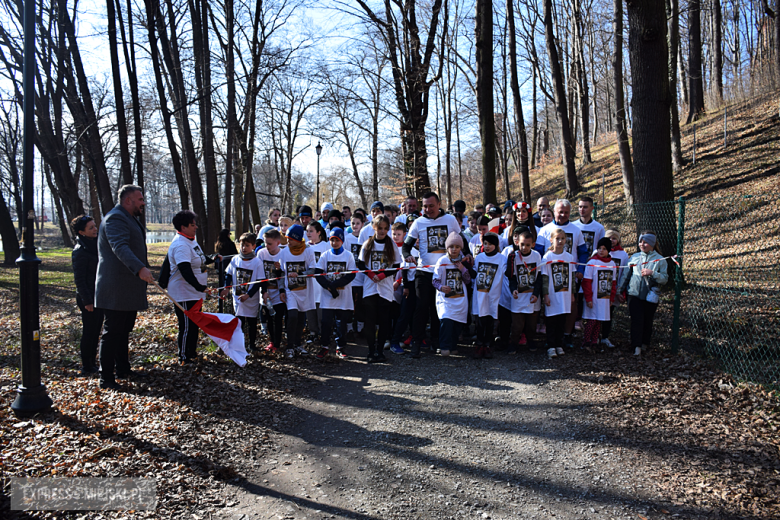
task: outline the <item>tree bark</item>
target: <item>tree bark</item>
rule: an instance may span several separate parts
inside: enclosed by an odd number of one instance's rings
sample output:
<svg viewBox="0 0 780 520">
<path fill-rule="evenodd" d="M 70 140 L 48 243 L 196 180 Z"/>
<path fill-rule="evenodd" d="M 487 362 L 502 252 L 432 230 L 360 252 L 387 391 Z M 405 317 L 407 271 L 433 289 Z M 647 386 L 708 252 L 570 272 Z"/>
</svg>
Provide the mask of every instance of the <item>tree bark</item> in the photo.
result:
<svg viewBox="0 0 780 520">
<path fill-rule="evenodd" d="M 522 100 L 520 94 L 517 67 L 517 50 L 513 0 L 506 0 L 507 17 L 509 25 L 508 35 L 510 66 L 510 81 L 513 98 L 516 131 L 518 135 L 519 155 L 520 155 L 522 200 L 531 202 L 529 167 L 527 135 L 522 107 Z M 534 119 L 534 140 L 536 135 L 535 130 L 535 96 L 536 92 L 535 77 L 534 72 L 534 97 L 533 101 Z M 533 149 L 535 153 L 535 143 Z"/>
<path fill-rule="evenodd" d="M 677 89 L 678 82 L 677 73 L 677 69 L 679 42 L 679 0 L 665 0 L 666 11 L 668 22 L 669 74 L 670 106 L 672 159 L 673 171 L 678 172 L 682 169 L 684 162 L 682 155 L 681 135 L 680 131 Z"/>
<path fill-rule="evenodd" d="M 475 20 L 476 40 L 476 65 L 477 69 L 476 86 L 476 96 L 478 112 L 480 137 L 482 146 L 481 163 L 483 172 L 483 203 L 497 202 L 496 185 L 496 158 L 493 94 L 493 35 L 492 0 L 476 0 L 476 16 Z"/>
<path fill-rule="evenodd" d="M 688 52 L 689 64 L 688 68 L 689 84 L 689 92 L 690 100 L 689 111 L 686 123 L 690 123 L 696 120 L 704 111 L 703 77 L 702 60 L 701 23 L 701 5 L 700 0 L 689 0 L 689 45 Z"/>
<path fill-rule="evenodd" d="M 565 174 L 566 198 L 572 197 L 581 190 L 577 175 L 575 161 L 575 149 L 572 137 L 566 97 L 565 86 L 562 73 L 553 26 L 552 15 L 552 0 L 544 0 L 544 15 L 545 37 L 550 64 L 550 68 L 554 89 L 555 107 L 560 129 L 560 137 L 562 145 Z"/>
<path fill-rule="evenodd" d="M 3 264 L 7 266 L 13 266 L 20 255 L 20 247 L 18 238 L 16 234 L 16 230 L 4 197 L 0 189 L 0 236 L 2 240 L 4 259 Z"/>
<path fill-rule="evenodd" d="M 582 161 L 583 165 L 592 163 L 591 153 L 590 132 L 589 89 L 584 57 L 584 42 L 582 16 L 580 0 L 574 0 L 575 9 L 574 14 L 575 19 L 574 23 L 575 33 L 574 37 L 575 49 L 574 61 L 576 68 L 576 75 L 579 103 L 580 101 L 580 123 L 582 135 L 582 142 L 583 146 Z"/>
<path fill-rule="evenodd" d="M 106 0 L 108 27 L 109 50 L 113 84 L 114 100 L 120 152 L 120 167 L 122 184 L 133 184 L 133 179 L 129 150 L 126 115 L 123 94 L 122 81 L 117 46 L 116 12 L 115 7 L 114 0 Z"/>
<path fill-rule="evenodd" d="M 664 0 L 648 0 L 643 2 L 635 1 L 628 2 L 629 35 L 629 48 L 633 89 L 633 150 L 635 189 L 635 202 L 641 204 L 673 200 L 674 194 L 671 158 L 670 107 L 668 73 L 667 25 Z M 659 233 L 660 244 L 664 251 L 671 251 L 676 238 L 676 222 L 674 212 L 664 211 L 660 206 L 637 212 L 638 233 L 643 229 L 652 229 Z"/>
<path fill-rule="evenodd" d="M 623 13 L 622 0 L 613 0 L 614 16 L 613 20 L 614 48 L 612 60 L 613 82 L 615 93 L 615 131 L 617 135 L 619 155 L 620 159 L 625 203 L 630 208 L 634 203 L 634 171 L 626 125 L 625 104 L 623 92 Z"/>
<path fill-rule="evenodd" d="M 128 26 L 127 36 L 125 32 L 120 0 L 116 0 L 118 18 L 120 23 L 120 29 L 122 38 L 123 50 L 133 106 L 134 135 L 135 145 L 136 182 L 139 187 L 144 188 L 144 168 L 142 126 L 142 122 L 140 112 L 140 101 L 137 76 L 137 66 L 135 56 L 135 45 L 132 12 L 130 0 L 127 0 Z"/>
<path fill-rule="evenodd" d="M 715 93 L 718 104 L 723 103 L 723 55 L 722 50 L 723 46 L 722 39 L 722 8 L 720 0 L 712 0 L 713 18 L 713 39 L 712 43 L 713 63 L 712 77 L 713 75 Z"/>
</svg>

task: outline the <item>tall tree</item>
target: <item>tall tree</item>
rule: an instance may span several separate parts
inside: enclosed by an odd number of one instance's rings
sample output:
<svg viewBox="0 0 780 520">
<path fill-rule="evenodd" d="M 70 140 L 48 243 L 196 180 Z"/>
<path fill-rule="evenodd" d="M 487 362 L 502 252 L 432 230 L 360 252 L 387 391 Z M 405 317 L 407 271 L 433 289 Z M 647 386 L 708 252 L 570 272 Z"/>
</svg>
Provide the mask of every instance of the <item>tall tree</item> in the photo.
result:
<svg viewBox="0 0 780 520">
<path fill-rule="evenodd" d="M 688 13 L 689 23 L 688 56 L 689 60 L 688 69 L 690 102 L 687 123 L 694 121 L 704 112 L 703 74 L 702 53 L 701 28 L 701 4 L 700 0 L 689 0 L 689 6 Z"/>
<path fill-rule="evenodd" d="M 613 77 L 613 85 L 615 93 L 615 130 L 618 142 L 618 150 L 620 159 L 625 202 L 628 207 L 632 206 L 634 202 L 634 169 L 629 144 L 626 123 L 625 104 L 623 90 L 623 0 L 613 0 L 613 27 L 614 41 L 612 61 Z"/>
<path fill-rule="evenodd" d="M 673 200 L 674 195 L 671 156 L 671 145 L 668 72 L 667 24 L 664 0 L 628 1 L 629 47 L 633 94 L 633 152 L 635 187 L 635 200 L 638 204 Z M 673 250 L 676 226 L 674 214 L 654 208 L 647 211 L 638 211 L 637 216 L 638 231 L 649 228 L 660 233 L 660 243 L 663 250 Z"/>
<path fill-rule="evenodd" d="M 114 0 L 106 0 L 108 27 L 109 53 L 110 57 L 113 84 L 115 111 L 119 141 L 121 178 L 123 184 L 133 184 L 133 179 L 129 149 L 126 115 L 124 102 L 123 85 L 120 70 L 120 66 L 117 47 L 118 45 L 117 36 L 116 13 Z"/>
<path fill-rule="evenodd" d="M 573 0 L 574 11 L 573 30 L 574 55 L 573 57 L 574 79 L 580 104 L 579 109 L 580 123 L 582 131 L 582 142 L 583 146 L 582 155 L 582 164 L 589 164 L 592 162 L 590 141 L 590 126 L 589 89 L 584 54 L 584 42 L 581 0 Z"/>
<path fill-rule="evenodd" d="M 382 35 L 390 62 L 399 114 L 401 135 L 404 152 L 404 166 L 409 192 L 419 197 L 432 186 L 427 169 L 427 156 L 425 126 L 428 116 L 430 86 L 441 77 L 443 62 L 439 63 L 438 69 L 432 78 L 428 79 L 439 23 L 439 17 L 443 15 L 441 41 L 444 42 L 448 28 L 448 0 L 434 0 L 426 19 L 428 32 L 424 46 L 421 37 L 421 31 L 418 24 L 416 0 L 384 0 L 384 21 L 362 0 L 356 1 Z M 394 12 L 393 5 L 398 6 L 400 17 Z"/>
<path fill-rule="evenodd" d="M 679 0 L 666 0 L 665 4 L 668 23 L 668 35 L 667 40 L 669 52 L 668 68 L 669 72 L 670 106 L 672 157 L 673 170 L 677 172 L 682 169 L 684 162 L 682 155 L 682 150 L 679 118 L 679 114 L 677 90 L 678 80 L 677 69 L 679 46 Z"/>
<path fill-rule="evenodd" d="M 133 17 L 131 7 L 131 1 L 127 0 L 127 31 L 124 26 L 120 0 L 116 0 L 116 4 L 126 69 L 131 93 L 134 127 L 136 184 L 144 189 L 144 173 L 143 142 L 142 132 L 143 128 L 140 109 L 140 99 L 138 86 Z"/>
<path fill-rule="evenodd" d="M 722 21 L 722 9 L 720 0 L 712 0 L 712 36 L 713 40 L 712 43 L 713 67 L 712 74 L 714 82 L 714 89 L 716 98 L 718 103 L 723 102 L 723 64 Z"/>
<path fill-rule="evenodd" d="M 493 19 L 492 0 L 476 0 L 476 17 L 475 21 L 476 41 L 476 94 L 480 135 L 482 147 L 483 199 L 486 204 L 492 202 L 497 202 L 496 183 L 496 156 L 493 95 Z"/>
<path fill-rule="evenodd" d="M 515 125 L 518 136 L 518 151 L 520 158 L 520 164 L 522 199 L 529 202 L 531 201 L 527 136 L 522 108 L 522 100 L 520 95 L 518 74 L 516 34 L 515 25 L 513 0 L 506 0 L 506 14 L 509 28 L 508 35 L 510 66 L 510 81 L 513 98 L 514 106 Z M 535 105 L 533 109 L 535 113 Z"/>
<path fill-rule="evenodd" d="M 571 197 L 581 190 L 577 175 L 575 161 L 575 149 L 571 131 L 566 95 L 566 90 L 558 52 L 552 17 L 552 0 L 544 0 L 544 22 L 546 43 L 550 65 L 550 72 L 552 77 L 556 115 L 558 119 L 561 143 L 564 157 L 566 197 Z"/>
</svg>

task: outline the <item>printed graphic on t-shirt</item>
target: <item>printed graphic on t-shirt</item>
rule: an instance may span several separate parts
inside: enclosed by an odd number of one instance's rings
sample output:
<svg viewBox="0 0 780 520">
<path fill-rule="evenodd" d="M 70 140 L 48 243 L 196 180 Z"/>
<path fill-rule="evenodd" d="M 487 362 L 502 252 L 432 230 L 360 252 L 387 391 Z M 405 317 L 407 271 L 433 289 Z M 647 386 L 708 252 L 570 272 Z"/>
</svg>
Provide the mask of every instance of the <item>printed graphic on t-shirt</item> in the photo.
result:
<svg viewBox="0 0 780 520">
<path fill-rule="evenodd" d="M 582 232 L 583 238 L 585 242 L 588 247 L 588 256 L 591 256 L 593 252 L 595 232 L 591 231 L 583 230 Z M 567 241 L 569 236 L 567 235 Z"/>
<path fill-rule="evenodd" d="M 620 267 L 621 263 L 621 259 L 617 258 L 612 258 L 612 260 L 618 268 Z"/>
<path fill-rule="evenodd" d="M 564 262 L 559 263 L 551 263 L 551 270 L 553 281 L 554 292 L 569 291 L 569 264 Z"/>
<path fill-rule="evenodd" d="M 566 239 L 565 251 L 571 254 L 572 253 L 573 235 L 572 233 L 565 233 Z"/>
<path fill-rule="evenodd" d="M 335 273 L 340 273 L 347 270 L 347 266 L 346 262 L 328 262 L 326 266 L 326 272 L 329 274 L 325 277 L 331 282 L 342 275 Z M 338 289 L 343 289 L 343 287 L 339 287 Z"/>
<path fill-rule="evenodd" d="M 236 279 L 234 289 L 234 293 L 236 296 L 240 296 L 248 292 L 249 286 L 245 285 L 240 285 L 252 281 L 253 270 L 240 267 L 236 267 Z"/>
<path fill-rule="evenodd" d="M 322 252 L 318 251 L 314 251 L 315 261 L 315 262 L 319 262 L 319 260 L 321 256 Z"/>
<path fill-rule="evenodd" d="M 427 237 L 427 249 L 428 253 L 444 253 L 446 250 L 446 241 L 448 233 L 448 228 L 445 224 L 440 226 L 431 226 L 426 229 Z"/>
<path fill-rule="evenodd" d="M 477 281 L 477 290 L 480 292 L 489 292 L 493 284 L 498 268 L 496 264 L 483 263 L 478 264 Z"/>
<path fill-rule="evenodd" d="M 382 269 L 386 269 L 390 267 L 385 261 L 384 252 L 382 251 L 372 251 L 370 256 L 369 269 L 373 271 L 378 271 Z"/>
<path fill-rule="evenodd" d="M 525 293 L 532 292 L 534 284 L 536 280 L 537 271 L 536 270 L 536 262 L 517 266 L 517 277 L 518 287 L 517 289 L 519 293 Z"/>
<path fill-rule="evenodd" d="M 464 296 L 462 279 L 460 270 L 456 268 L 446 269 L 446 275 L 445 284 L 452 290 L 444 296 L 449 298 Z"/>
<path fill-rule="evenodd" d="M 359 260 L 359 256 L 362 246 L 361 244 L 357 243 L 352 243 L 350 246 L 350 250 L 356 262 Z"/>
<path fill-rule="evenodd" d="M 273 278 L 273 272 L 275 268 L 275 261 L 264 260 L 263 263 L 264 271 L 267 278 Z M 268 289 L 278 289 L 278 280 L 268 281 Z"/>
<path fill-rule="evenodd" d="M 292 291 L 296 291 L 305 290 L 307 286 L 307 278 L 306 278 L 300 276 L 295 278 L 287 278 L 288 288 Z M 300 275 L 306 271 L 305 262 L 287 262 L 286 267 L 287 274 L 294 272 Z"/>
<path fill-rule="evenodd" d="M 597 298 L 602 299 L 609 298 L 611 294 L 612 278 L 612 274 L 613 274 L 611 270 L 597 270 L 598 275 L 598 279 Z"/>
<path fill-rule="evenodd" d="M 200 259 L 201 263 L 201 266 L 205 266 L 206 262 L 206 258 L 199 245 L 197 244 L 193 246 L 193 251 L 197 254 Z M 192 263 L 193 267 L 195 266 L 195 263 Z"/>
</svg>

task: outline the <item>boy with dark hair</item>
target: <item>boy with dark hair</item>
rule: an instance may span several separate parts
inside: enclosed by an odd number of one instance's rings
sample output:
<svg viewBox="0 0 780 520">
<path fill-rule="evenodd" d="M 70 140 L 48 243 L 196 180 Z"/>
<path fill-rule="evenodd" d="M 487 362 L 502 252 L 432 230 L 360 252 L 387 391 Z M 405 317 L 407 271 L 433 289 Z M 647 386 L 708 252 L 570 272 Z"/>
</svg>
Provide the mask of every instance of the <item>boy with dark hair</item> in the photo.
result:
<svg viewBox="0 0 780 520">
<path fill-rule="evenodd" d="M 255 344 L 257 337 L 257 332 L 260 284 L 256 282 L 265 278 L 262 261 L 255 255 L 254 251 L 257 239 L 255 233 L 243 233 L 239 239 L 240 247 L 239 254 L 233 257 L 226 270 L 225 277 L 225 286 L 232 286 L 233 301 L 236 316 L 240 318 L 248 353 L 256 352 Z M 220 294 L 224 298 L 227 294 L 229 289 L 225 288 Z"/>
</svg>

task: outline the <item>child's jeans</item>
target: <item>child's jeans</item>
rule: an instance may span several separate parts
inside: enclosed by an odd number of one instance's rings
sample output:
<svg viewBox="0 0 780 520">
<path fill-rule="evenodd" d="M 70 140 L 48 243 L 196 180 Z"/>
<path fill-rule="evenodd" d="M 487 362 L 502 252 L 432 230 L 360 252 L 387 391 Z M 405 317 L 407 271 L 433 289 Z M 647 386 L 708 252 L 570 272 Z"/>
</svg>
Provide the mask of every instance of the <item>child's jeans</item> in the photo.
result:
<svg viewBox="0 0 780 520">
<path fill-rule="evenodd" d="M 440 351 L 452 351 L 457 350 L 457 343 L 463 323 L 452 320 L 448 318 L 440 319 L 439 344 Z"/>
</svg>

